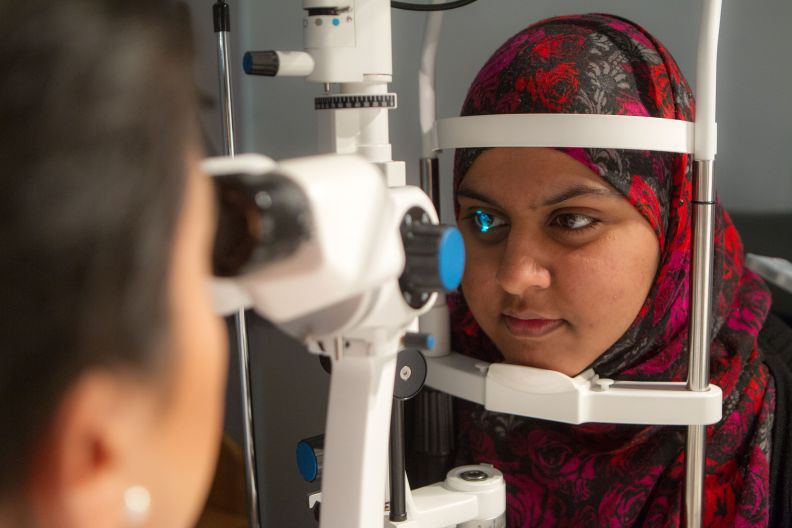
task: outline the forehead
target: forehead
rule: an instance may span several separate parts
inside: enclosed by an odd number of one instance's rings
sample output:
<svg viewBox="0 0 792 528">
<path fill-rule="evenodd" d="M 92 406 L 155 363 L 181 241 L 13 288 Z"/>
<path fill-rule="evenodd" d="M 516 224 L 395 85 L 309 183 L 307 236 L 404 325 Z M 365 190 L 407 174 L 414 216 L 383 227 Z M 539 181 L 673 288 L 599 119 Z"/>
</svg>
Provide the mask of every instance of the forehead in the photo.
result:
<svg viewBox="0 0 792 528">
<path fill-rule="evenodd" d="M 582 187 L 598 189 L 609 194 L 616 192 L 604 179 L 587 167 L 570 156 L 558 150 L 547 148 L 510 148 L 492 148 L 479 155 L 461 182 L 460 189 L 486 194 L 505 204 L 513 201 L 526 202 L 540 202 L 548 197 L 557 195 L 572 187 Z"/>
</svg>

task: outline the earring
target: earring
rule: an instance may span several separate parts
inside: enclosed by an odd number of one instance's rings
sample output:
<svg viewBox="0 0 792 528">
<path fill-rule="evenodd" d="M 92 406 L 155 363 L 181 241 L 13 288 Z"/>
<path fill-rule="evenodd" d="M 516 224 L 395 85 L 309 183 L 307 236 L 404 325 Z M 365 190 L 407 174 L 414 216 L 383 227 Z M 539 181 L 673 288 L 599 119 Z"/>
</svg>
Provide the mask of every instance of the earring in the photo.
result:
<svg viewBox="0 0 792 528">
<path fill-rule="evenodd" d="M 143 526 L 148 519 L 151 502 L 151 497 L 149 492 L 144 486 L 131 486 L 125 490 L 123 499 L 124 503 L 124 513 L 130 527 L 136 527 Z"/>
</svg>

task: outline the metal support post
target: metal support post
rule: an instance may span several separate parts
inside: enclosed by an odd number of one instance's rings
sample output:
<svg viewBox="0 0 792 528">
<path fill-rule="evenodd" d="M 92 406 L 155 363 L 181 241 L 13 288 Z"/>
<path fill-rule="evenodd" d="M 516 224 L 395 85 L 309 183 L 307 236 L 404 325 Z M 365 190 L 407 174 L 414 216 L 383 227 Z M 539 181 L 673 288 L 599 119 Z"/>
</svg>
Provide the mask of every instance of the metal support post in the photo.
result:
<svg viewBox="0 0 792 528">
<path fill-rule="evenodd" d="M 239 310 L 234 317 L 237 336 L 237 347 L 239 364 L 243 430 L 243 445 L 245 469 L 246 494 L 248 509 L 249 528 L 260 528 L 259 517 L 258 490 L 256 475 L 256 465 L 252 410 L 252 395 L 250 385 L 249 354 L 245 314 L 244 310 Z M 235 156 L 235 144 L 233 106 L 229 52 L 230 10 L 228 3 L 223 0 L 218 0 L 213 6 L 214 31 L 217 33 L 220 100 L 223 127 L 224 155 Z"/>
<path fill-rule="evenodd" d="M 690 326 L 688 388 L 692 391 L 707 391 L 709 383 L 709 361 L 712 321 L 712 299 L 714 240 L 715 189 L 714 183 L 713 160 L 696 162 L 694 177 L 694 199 L 693 203 L 694 231 L 692 262 L 692 280 L 690 310 Z M 696 425 L 688 427 L 686 447 L 686 509 L 687 527 L 692 528 L 699 528 L 702 524 L 706 454 L 706 426 Z"/>
</svg>

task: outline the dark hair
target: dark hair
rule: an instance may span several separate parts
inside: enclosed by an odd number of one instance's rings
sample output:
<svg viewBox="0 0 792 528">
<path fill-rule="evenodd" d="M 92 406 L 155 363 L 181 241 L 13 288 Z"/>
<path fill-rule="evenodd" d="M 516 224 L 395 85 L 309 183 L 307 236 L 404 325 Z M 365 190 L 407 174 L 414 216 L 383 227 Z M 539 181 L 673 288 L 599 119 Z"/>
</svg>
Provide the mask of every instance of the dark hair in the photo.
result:
<svg viewBox="0 0 792 528">
<path fill-rule="evenodd" d="M 25 475 L 36 440 L 48 427 L 61 397 L 82 373 L 93 367 L 156 373 L 167 356 L 162 352 L 168 329 L 167 288 L 172 239 L 184 192 L 187 150 L 192 140 L 197 144 L 189 21 L 177 7 L 150 0 L 70 0 L 65 2 L 29 0 L 0 3 L 0 182 L 0 300 L 0 492 L 6 492 Z"/>
</svg>

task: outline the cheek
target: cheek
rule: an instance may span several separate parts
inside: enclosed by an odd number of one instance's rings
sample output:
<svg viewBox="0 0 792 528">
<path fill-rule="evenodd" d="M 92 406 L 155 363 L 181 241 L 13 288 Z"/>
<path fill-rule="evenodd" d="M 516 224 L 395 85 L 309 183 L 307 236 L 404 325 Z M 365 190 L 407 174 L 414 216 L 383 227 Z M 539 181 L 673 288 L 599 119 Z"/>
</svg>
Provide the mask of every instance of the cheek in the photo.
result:
<svg viewBox="0 0 792 528">
<path fill-rule="evenodd" d="M 496 280 L 496 276 L 500 257 L 500 253 L 496 247 L 488 247 L 473 243 L 469 243 L 466 236 L 465 241 L 466 256 L 464 273 L 462 281 L 462 288 L 469 305 L 475 314 L 479 307 L 497 299 L 498 286 Z"/>
<path fill-rule="evenodd" d="M 179 330 L 181 335 L 179 355 L 183 366 L 180 387 L 182 391 L 183 415 L 191 419 L 191 423 L 185 423 L 185 428 L 192 428 L 196 433 L 211 437 L 216 436 L 221 425 L 228 357 L 226 342 L 225 328 L 221 320 L 212 312 L 207 294 L 193 300 L 185 312 L 184 324 Z M 196 283 L 196 290 L 201 291 L 200 285 Z"/>
<path fill-rule="evenodd" d="M 587 331 L 595 330 L 609 335 L 603 337 L 608 346 L 617 340 L 635 319 L 649 292 L 656 272 L 658 256 L 658 244 L 649 227 L 646 231 L 639 226 L 627 228 L 605 236 L 593 244 L 569 254 L 560 264 L 557 275 L 560 288 L 577 319 L 578 327 Z"/>
<path fill-rule="evenodd" d="M 161 470 L 159 483 L 162 487 L 162 496 L 168 498 L 173 510 L 173 518 L 166 520 L 175 523 L 187 518 L 194 519 L 198 513 L 208 490 L 215 466 L 221 436 L 228 354 L 226 348 L 225 330 L 221 320 L 213 314 L 206 298 L 195 293 L 201 291 L 201 282 L 196 282 L 190 295 L 183 296 L 179 303 L 179 312 L 174 319 L 172 352 L 175 356 L 171 390 L 163 426 L 159 437 L 162 443 L 162 468 L 168 468 L 167 475 Z"/>
<path fill-rule="evenodd" d="M 466 261 L 462 284 L 462 290 L 469 308 L 473 316 L 485 332 L 491 336 L 496 327 L 500 310 L 501 291 L 496 281 L 496 277 L 500 256 L 499 251 L 494 247 L 485 247 L 466 243 Z"/>
</svg>

